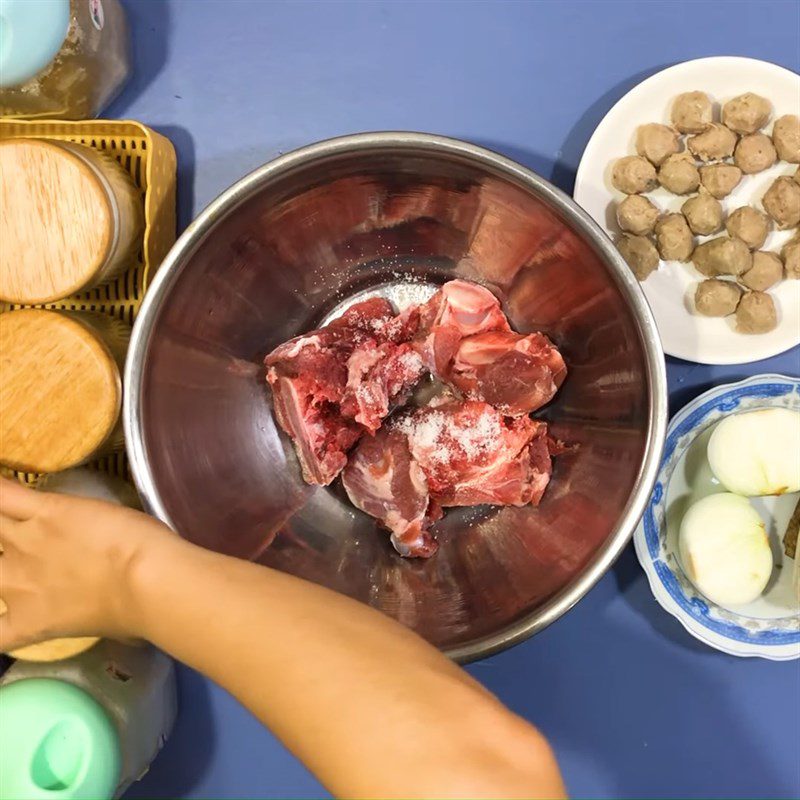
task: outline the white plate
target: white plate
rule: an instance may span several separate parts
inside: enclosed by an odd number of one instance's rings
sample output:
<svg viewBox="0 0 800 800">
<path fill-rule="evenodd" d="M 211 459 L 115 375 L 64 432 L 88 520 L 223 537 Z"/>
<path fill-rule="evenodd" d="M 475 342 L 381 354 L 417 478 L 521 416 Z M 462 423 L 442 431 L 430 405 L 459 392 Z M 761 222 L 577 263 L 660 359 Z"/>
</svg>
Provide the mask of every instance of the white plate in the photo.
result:
<svg viewBox="0 0 800 800">
<path fill-rule="evenodd" d="M 785 557 L 781 540 L 800 493 L 751 499 L 766 525 L 776 565 L 771 579 L 761 597 L 747 605 L 725 608 L 712 603 L 700 594 L 684 575 L 677 554 L 677 535 L 682 517 L 688 505 L 704 496 L 725 490 L 712 475 L 706 456 L 706 446 L 712 430 L 720 419 L 731 414 L 758 408 L 785 407 L 800 411 L 800 379 L 776 375 L 761 375 L 738 383 L 716 387 L 687 404 L 671 421 L 668 429 L 663 462 L 653 493 L 642 520 L 634 534 L 635 549 L 656 600 L 696 638 L 717 649 L 735 656 L 757 656 L 775 660 L 788 660 L 800 657 L 800 608 L 794 584 L 796 565 L 793 559 Z"/>
<path fill-rule="evenodd" d="M 613 237 L 619 232 L 615 218 L 615 205 L 623 196 L 610 183 L 610 167 L 617 158 L 635 153 L 634 141 L 637 127 L 648 122 L 669 123 L 670 106 L 674 97 L 685 91 L 702 90 L 720 104 L 743 92 L 751 91 L 771 99 L 776 117 L 789 113 L 800 114 L 800 76 L 774 64 L 741 57 L 713 57 L 686 62 L 669 68 L 643 81 L 622 98 L 607 114 L 590 139 L 577 172 L 574 195 L 576 201 Z M 773 332 L 759 335 L 739 334 L 734 330 L 731 317 L 722 319 L 701 317 L 692 313 L 694 290 L 702 276 L 689 264 L 663 261 L 658 269 L 641 285 L 655 315 L 665 352 L 676 357 L 707 364 L 747 363 L 773 356 L 800 343 L 800 280 L 784 281 L 770 291 L 778 306 L 779 324 Z M 754 176 L 744 176 L 739 186 L 722 202 L 726 212 L 747 204 L 760 205 L 761 198 L 776 176 L 793 174 L 798 166 L 780 162 L 772 168 Z M 662 210 L 678 211 L 687 197 L 676 197 L 659 188 L 648 195 Z M 763 249 L 779 250 L 792 233 L 788 231 L 772 231 Z M 771 133 L 771 121 L 764 131 Z"/>
</svg>

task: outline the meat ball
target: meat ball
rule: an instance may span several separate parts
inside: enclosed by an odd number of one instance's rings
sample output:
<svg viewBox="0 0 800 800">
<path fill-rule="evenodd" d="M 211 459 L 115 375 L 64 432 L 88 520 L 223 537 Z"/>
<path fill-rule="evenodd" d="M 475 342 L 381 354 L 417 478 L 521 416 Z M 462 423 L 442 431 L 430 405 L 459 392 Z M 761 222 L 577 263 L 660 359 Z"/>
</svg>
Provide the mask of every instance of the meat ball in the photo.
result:
<svg viewBox="0 0 800 800">
<path fill-rule="evenodd" d="M 656 241 L 661 258 L 665 260 L 688 261 L 694 249 L 694 240 L 690 229 L 683 215 L 678 213 L 664 215 L 655 225 Z"/>
<path fill-rule="evenodd" d="M 767 215 L 749 206 L 745 206 L 737 209 L 730 214 L 726 221 L 726 230 L 730 236 L 741 240 L 752 250 L 756 250 L 763 246 L 771 226 L 771 222 Z"/>
<path fill-rule="evenodd" d="M 715 198 L 721 199 L 727 196 L 740 182 L 742 175 L 742 171 L 734 165 L 722 163 L 699 167 L 699 172 L 703 187 Z"/>
<path fill-rule="evenodd" d="M 765 210 L 782 229 L 794 227 L 800 223 L 800 186 L 790 177 L 784 176 L 776 179 L 764 195 L 762 202 Z"/>
<path fill-rule="evenodd" d="M 652 164 L 644 158 L 637 156 L 627 156 L 617 160 L 612 170 L 612 182 L 615 188 L 627 194 L 637 194 L 653 190 L 657 186 L 656 171 Z"/>
<path fill-rule="evenodd" d="M 749 92 L 733 98 L 722 106 L 722 122 L 733 131 L 742 134 L 751 134 L 761 129 L 769 120 L 772 110 L 771 102 L 758 95 Z"/>
<path fill-rule="evenodd" d="M 617 209 L 617 219 L 620 227 L 623 231 L 637 235 L 642 235 L 652 232 L 659 215 L 659 210 L 652 202 L 643 196 L 634 194 L 627 197 L 620 203 Z"/>
<path fill-rule="evenodd" d="M 644 236 L 626 235 L 619 240 L 617 247 L 619 251 L 639 281 L 643 281 L 658 267 L 659 257 L 656 248 L 650 239 Z"/>
<path fill-rule="evenodd" d="M 716 279 L 709 279 L 701 282 L 698 286 L 695 293 L 695 308 L 699 314 L 711 317 L 723 317 L 735 312 L 743 291 L 733 282 Z"/>
<path fill-rule="evenodd" d="M 692 232 L 698 235 L 711 235 L 721 230 L 723 225 L 723 211 L 720 202 L 706 192 L 702 192 L 690 198 L 683 203 L 681 210 Z"/>
<path fill-rule="evenodd" d="M 794 181 L 800 185 L 800 167 L 799 167 L 792 176 Z"/>
<path fill-rule="evenodd" d="M 739 332 L 749 334 L 757 334 L 769 332 L 777 326 L 777 313 L 773 299 L 769 294 L 757 291 L 747 293 L 742 297 L 736 310 L 736 328 Z"/>
<path fill-rule="evenodd" d="M 692 157 L 685 153 L 670 155 L 660 167 L 658 173 L 658 182 L 666 189 L 675 194 L 681 195 L 690 193 L 696 190 L 700 183 L 700 175 Z"/>
<path fill-rule="evenodd" d="M 742 137 L 736 146 L 734 153 L 734 164 L 740 168 L 744 174 L 753 174 L 764 170 L 772 166 L 777 160 L 777 153 L 771 139 L 763 133 L 754 133 Z"/>
<path fill-rule="evenodd" d="M 692 258 L 693 263 L 700 272 L 708 277 L 713 277 L 717 275 L 740 275 L 752 267 L 752 255 L 747 247 L 742 241 L 724 236 L 721 236 L 698 245 L 695 249 Z"/>
<path fill-rule="evenodd" d="M 719 123 L 711 123 L 702 133 L 689 137 L 687 141 L 688 150 L 703 162 L 717 161 L 732 156 L 737 142 L 737 136 L 727 127 Z"/>
<path fill-rule="evenodd" d="M 783 275 L 783 264 L 781 260 L 774 252 L 758 251 L 753 254 L 753 266 L 739 277 L 739 281 L 747 288 L 756 291 L 764 291 L 781 280 Z"/>
<path fill-rule="evenodd" d="M 773 127 L 772 139 L 779 158 L 790 163 L 800 163 L 800 117 L 793 115 L 785 115 L 777 119 Z"/>
<path fill-rule="evenodd" d="M 712 104 L 710 98 L 702 91 L 693 91 L 678 95 L 673 102 L 671 113 L 671 119 L 674 126 L 682 133 L 701 133 L 712 121 Z"/>
<path fill-rule="evenodd" d="M 680 140 L 678 135 L 672 128 L 661 124 L 651 123 L 641 126 L 637 129 L 636 144 L 636 150 L 639 155 L 645 158 L 658 168 L 668 156 L 680 151 Z"/>
<path fill-rule="evenodd" d="M 783 248 L 781 253 L 783 260 L 786 278 L 795 280 L 800 279 L 800 239 L 795 238 L 789 241 Z"/>
</svg>

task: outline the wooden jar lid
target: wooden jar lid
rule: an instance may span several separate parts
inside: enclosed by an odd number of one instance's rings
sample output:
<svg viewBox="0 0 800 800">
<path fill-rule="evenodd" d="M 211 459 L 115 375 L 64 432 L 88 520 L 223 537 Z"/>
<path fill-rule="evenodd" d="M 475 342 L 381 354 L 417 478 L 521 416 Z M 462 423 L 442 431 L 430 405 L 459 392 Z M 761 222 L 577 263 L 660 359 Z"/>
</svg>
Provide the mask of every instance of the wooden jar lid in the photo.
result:
<svg viewBox="0 0 800 800">
<path fill-rule="evenodd" d="M 23 647 L 8 653 L 12 658 L 26 661 L 39 662 L 49 662 L 61 660 L 75 656 L 87 650 L 100 640 L 96 637 L 76 637 L 55 639 Z"/>
<path fill-rule="evenodd" d="M 69 296 L 92 282 L 105 263 L 112 246 L 115 227 L 114 212 L 105 186 L 92 168 L 75 154 L 51 142 L 31 139 L 8 139 L 0 142 L 0 249 L 0 299 L 19 304 L 35 304 L 53 301 Z"/>
<path fill-rule="evenodd" d="M 86 461 L 106 440 L 118 421 L 122 394 L 119 370 L 108 349 L 86 325 L 63 313 L 33 309 L 4 312 L 0 318 L 0 462 L 15 469 L 31 472 L 56 472 Z"/>
</svg>

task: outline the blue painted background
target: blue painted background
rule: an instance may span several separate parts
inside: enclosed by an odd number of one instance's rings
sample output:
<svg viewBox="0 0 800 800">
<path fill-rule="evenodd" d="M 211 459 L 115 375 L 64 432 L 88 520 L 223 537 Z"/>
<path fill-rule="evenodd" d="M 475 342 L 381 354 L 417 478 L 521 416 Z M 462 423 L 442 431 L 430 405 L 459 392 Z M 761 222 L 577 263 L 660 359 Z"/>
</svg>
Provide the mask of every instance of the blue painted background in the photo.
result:
<svg viewBox="0 0 800 800">
<path fill-rule="evenodd" d="M 466 138 L 511 156 L 570 191 L 584 145 L 608 108 L 638 81 L 669 64 L 706 55 L 743 55 L 771 60 L 797 71 L 800 66 L 800 2 L 338 2 L 286 3 L 263 0 L 124 0 L 135 36 L 135 76 L 105 116 L 138 118 L 168 135 L 176 145 L 179 161 L 179 216 L 181 228 L 222 190 L 250 170 L 282 152 L 333 135 L 372 129 L 417 129 Z M 538 724 L 553 741 L 572 794 L 584 797 L 800 797 L 800 665 L 727 657 L 697 643 L 654 602 L 630 547 L 615 567 L 572 612 L 538 637 L 468 669 L 516 712 Z M 181 713 L 174 735 L 144 780 L 127 797 L 305 797 L 321 795 L 319 784 L 232 698 L 190 670 L 180 669 Z M 673 411 L 711 385 L 766 371 L 800 375 L 800 350 L 748 366 L 707 367 L 668 360 Z"/>
</svg>

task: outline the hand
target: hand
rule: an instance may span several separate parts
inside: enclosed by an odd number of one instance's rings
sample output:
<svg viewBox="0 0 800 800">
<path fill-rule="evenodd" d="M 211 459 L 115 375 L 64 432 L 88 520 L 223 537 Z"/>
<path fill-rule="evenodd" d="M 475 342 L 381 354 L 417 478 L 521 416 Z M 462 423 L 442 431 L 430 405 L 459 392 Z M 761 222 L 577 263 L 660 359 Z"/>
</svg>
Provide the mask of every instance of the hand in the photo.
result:
<svg viewBox="0 0 800 800">
<path fill-rule="evenodd" d="M 564 789 L 552 751 L 542 737 L 427 643 L 374 609 L 289 575 L 196 547 L 145 515 L 100 502 L 30 491 L 19 485 L 0 480 L 0 594 L 8 609 L 0 618 L 0 649 L 9 650 L 47 638 L 86 635 L 145 639 L 207 676 L 235 696 L 275 733 L 337 797 L 564 797 Z"/>
<path fill-rule="evenodd" d="M 3 652 L 54 637 L 96 635 L 117 638 L 137 637 L 139 624 L 133 578 L 145 555 L 151 556 L 174 538 L 168 528 L 142 513 L 104 502 L 30 490 L 13 481 L 0 479 L 0 597 L 4 610 L 0 619 L 0 648 Z"/>
</svg>

